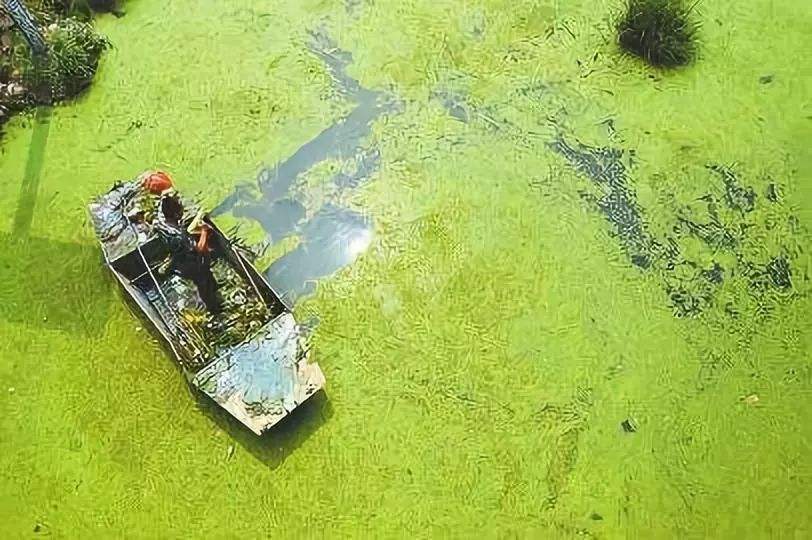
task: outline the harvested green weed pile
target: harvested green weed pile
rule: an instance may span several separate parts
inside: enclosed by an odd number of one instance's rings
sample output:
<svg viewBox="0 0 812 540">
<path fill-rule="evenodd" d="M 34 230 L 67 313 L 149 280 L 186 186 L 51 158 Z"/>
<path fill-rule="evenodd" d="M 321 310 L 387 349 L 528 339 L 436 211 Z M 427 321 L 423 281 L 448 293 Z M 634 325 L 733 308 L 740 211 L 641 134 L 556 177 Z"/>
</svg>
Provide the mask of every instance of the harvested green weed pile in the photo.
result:
<svg viewBox="0 0 812 540">
<path fill-rule="evenodd" d="M 145 189 L 141 189 L 136 197 L 134 201 L 135 212 L 142 214 L 145 222 L 151 224 L 153 223 L 156 216 L 160 196 L 151 193 Z"/>
<path fill-rule="evenodd" d="M 183 322 L 200 335 L 210 347 L 205 355 L 208 362 L 228 348 L 251 338 L 271 317 L 271 312 L 264 301 L 232 266 L 224 258 L 217 258 L 212 265 L 212 272 L 219 286 L 219 293 L 223 301 L 223 311 L 214 317 L 203 309 L 193 308 L 182 309 Z"/>
<path fill-rule="evenodd" d="M 270 319 L 270 311 L 265 303 L 245 280 L 223 259 L 218 259 L 212 266 L 213 275 L 220 286 L 220 291 L 223 301 L 223 311 L 220 318 L 224 326 L 223 331 L 223 340 L 216 345 L 227 346 L 240 342 L 249 337 L 263 326 Z"/>
</svg>

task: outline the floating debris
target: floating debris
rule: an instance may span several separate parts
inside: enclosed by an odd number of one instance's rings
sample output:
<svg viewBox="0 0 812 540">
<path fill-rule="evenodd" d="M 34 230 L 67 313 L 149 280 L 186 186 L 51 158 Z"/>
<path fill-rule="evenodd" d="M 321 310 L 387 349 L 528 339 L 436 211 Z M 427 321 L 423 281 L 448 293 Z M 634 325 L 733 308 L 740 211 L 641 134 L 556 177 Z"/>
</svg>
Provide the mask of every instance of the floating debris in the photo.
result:
<svg viewBox="0 0 812 540">
<path fill-rule="evenodd" d="M 768 84 L 774 81 L 774 76 L 771 74 L 767 74 L 769 75 L 764 75 L 759 78 L 759 83 L 764 84 Z"/>
<path fill-rule="evenodd" d="M 774 287 L 785 290 L 792 287 L 791 272 L 788 260 L 783 256 L 773 258 L 766 266 L 766 271 Z"/>
<path fill-rule="evenodd" d="M 740 398 L 740 401 L 746 404 L 751 406 L 755 405 L 759 403 L 760 399 L 758 395 L 754 393 Z"/>
<path fill-rule="evenodd" d="M 697 200 L 705 202 L 706 209 L 676 209 L 676 223 L 671 234 L 656 236 L 648 228 L 629 175 L 629 168 L 634 162 L 634 152 L 610 147 L 592 147 L 575 140 L 571 142 L 559 134 L 548 146 L 567 160 L 574 169 L 593 183 L 592 189 L 581 191 L 582 198 L 603 214 L 612 227 L 611 234 L 619 240 L 633 265 L 642 270 L 658 272 L 662 278 L 665 291 L 674 315 L 679 318 L 694 318 L 716 303 L 718 292 L 725 281 L 741 277 L 750 282 L 752 294 L 761 295 L 770 289 L 788 291 L 792 286 L 792 252 L 783 247 L 784 254 L 774 257 L 767 263 L 750 260 L 744 251 L 755 239 L 748 229 L 755 226 L 744 218 L 756 209 L 757 195 L 753 188 L 744 184 L 729 166 L 707 164 L 706 169 L 721 178 L 724 188 L 722 196 L 709 193 Z M 685 253 L 684 242 L 689 237 L 699 240 L 714 252 L 727 252 L 735 258 L 735 263 L 712 261 L 710 266 L 691 258 Z M 779 200 L 778 185 L 768 189 L 765 200 Z M 727 218 L 718 212 L 722 205 L 737 212 L 737 216 Z M 738 312 L 735 302 L 729 302 L 724 311 L 732 315 Z"/>
<path fill-rule="evenodd" d="M 599 514 L 595 512 L 594 512 L 590 515 L 590 519 L 591 519 L 594 521 L 602 521 L 603 519 L 602 515 Z"/>
<path fill-rule="evenodd" d="M 741 185 L 735 173 L 727 167 L 719 165 L 710 165 L 706 168 L 716 173 L 721 177 L 725 186 L 725 200 L 728 207 L 743 213 L 754 211 L 756 195 L 754 190 L 750 187 Z"/>
<path fill-rule="evenodd" d="M 724 269 L 718 262 L 714 262 L 713 266 L 709 269 L 704 270 L 700 273 L 706 280 L 713 284 L 717 285 L 722 283 L 724 279 Z"/>
<path fill-rule="evenodd" d="M 229 460 L 232 458 L 235 452 L 235 446 L 232 444 L 228 446 L 226 459 Z"/>
<path fill-rule="evenodd" d="M 621 422 L 621 426 L 625 433 L 633 433 L 639 429 L 635 420 L 631 418 L 628 418 Z"/>
<path fill-rule="evenodd" d="M 779 193 L 778 188 L 775 183 L 771 183 L 767 186 L 766 197 L 769 201 L 774 203 L 779 201 Z"/>
</svg>

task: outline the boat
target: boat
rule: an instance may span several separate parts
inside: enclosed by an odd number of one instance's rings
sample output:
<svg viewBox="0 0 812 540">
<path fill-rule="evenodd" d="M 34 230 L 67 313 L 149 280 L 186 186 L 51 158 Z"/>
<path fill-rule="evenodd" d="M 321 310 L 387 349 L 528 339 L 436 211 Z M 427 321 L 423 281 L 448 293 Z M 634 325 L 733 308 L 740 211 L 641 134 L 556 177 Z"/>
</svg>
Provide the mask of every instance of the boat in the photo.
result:
<svg viewBox="0 0 812 540">
<path fill-rule="evenodd" d="M 106 265 L 123 290 L 131 305 L 166 346 L 192 388 L 210 398 L 257 435 L 265 433 L 324 387 L 325 378 L 318 364 L 310 360 L 311 350 L 307 341 L 307 329 L 297 323 L 289 307 L 254 267 L 248 250 L 237 238 L 229 238 L 195 202 L 179 196 L 184 208 L 183 227 L 194 227 L 202 222 L 210 228 L 211 268 L 223 301 L 223 311 L 215 316 L 208 313 L 194 285 L 178 275 L 163 272 L 169 259 L 168 249 L 152 230 L 151 221 L 157 210 L 158 198 L 143 187 L 149 171 L 132 180 L 116 182 L 109 191 L 95 198 L 89 205 L 89 213 Z M 134 207 L 140 210 L 143 220 L 130 219 Z"/>
</svg>

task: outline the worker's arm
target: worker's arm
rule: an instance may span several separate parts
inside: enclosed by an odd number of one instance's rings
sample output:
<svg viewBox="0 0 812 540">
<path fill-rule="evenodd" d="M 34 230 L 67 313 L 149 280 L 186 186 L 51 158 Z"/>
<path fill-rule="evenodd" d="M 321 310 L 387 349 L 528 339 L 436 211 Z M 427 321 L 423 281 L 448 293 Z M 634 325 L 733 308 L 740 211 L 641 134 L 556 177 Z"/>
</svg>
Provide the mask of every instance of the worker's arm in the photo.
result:
<svg viewBox="0 0 812 540">
<path fill-rule="evenodd" d="M 195 250 L 199 253 L 203 254 L 208 252 L 210 250 L 207 245 L 210 228 L 204 224 L 201 228 L 200 236 L 195 246 Z"/>
</svg>

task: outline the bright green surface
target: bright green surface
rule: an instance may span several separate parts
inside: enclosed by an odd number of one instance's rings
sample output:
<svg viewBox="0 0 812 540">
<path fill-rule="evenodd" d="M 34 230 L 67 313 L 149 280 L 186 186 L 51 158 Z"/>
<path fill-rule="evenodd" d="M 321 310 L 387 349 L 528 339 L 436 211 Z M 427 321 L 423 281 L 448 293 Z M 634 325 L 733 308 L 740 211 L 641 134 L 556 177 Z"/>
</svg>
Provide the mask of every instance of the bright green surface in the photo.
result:
<svg viewBox="0 0 812 540">
<path fill-rule="evenodd" d="M 123 19 L 101 18 L 97 25 L 114 43 L 90 92 L 76 103 L 33 118 L 13 120 L 0 146 L 0 334 L 0 528 L 11 538 L 32 536 L 36 524 L 55 537 L 233 537 L 374 536 L 670 538 L 805 538 L 810 534 L 810 304 L 806 279 L 811 220 L 809 71 L 811 15 L 805 1 L 733 0 L 702 3 L 702 57 L 695 67 L 650 79 L 648 69 L 617 54 L 605 19 L 618 3 L 603 1 L 356 1 L 256 2 L 135 1 Z M 172 171 L 183 190 L 204 190 L 211 205 L 265 165 L 282 160 L 350 109 L 333 91 L 325 66 L 306 49 L 307 31 L 321 27 L 355 58 L 349 72 L 367 88 L 388 89 L 403 101 L 403 111 L 377 121 L 370 143 L 381 148 L 381 169 L 349 202 L 373 216 L 377 238 L 365 256 L 321 285 L 296 311 L 320 316 L 315 353 L 328 379 L 329 404 L 317 403 L 280 431 L 258 441 L 213 407 L 192 397 L 166 353 L 148 340 L 106 276 L 84 214 L 85 203 L 113 181 L 155 166 Z M 729 164 L 758 195 L 744 256 L 760 261 L 791 247 L 793 291 L 767 295 L 760 310 L 740 279 L 724 283 L 714 307 L 695 319 L 676 319 L 668 303 L 661 272 L 633 268 L 606 219 L 578 194 L 591 185 L 549 148 L 544 119 L 564 107 L 567 134 L 586 143 L 637 150 L 638 162 L 628 177 L 652 234 L 664 234 L 674 226 L 676 209 L 721 186 L 703 167 L 708 163 Z M 465 92 L 482 116 L 467 124 L 454 120 L 431 93 L 442 88 Z M 543 99 L 509 98 L 536 82 L 547 86 Z M 770 206 L 764 198 L 769 176 L 783 188 L 781 201 Z M 680 246 L 696 260 L 714 259 L 705 244 Z M 486 117 L 508 120 L 516 132 L 492 131 Z M 611 116 L 619 133 L 611 141 L 598 123 Z M 631 415 L 640 429 L 628 435 L 618 425 Z M 722 312 L 726 297 L 741 311 L 735 320 Z M 301 181 L 317 191 L 319 170 Z"/>
</svg>

